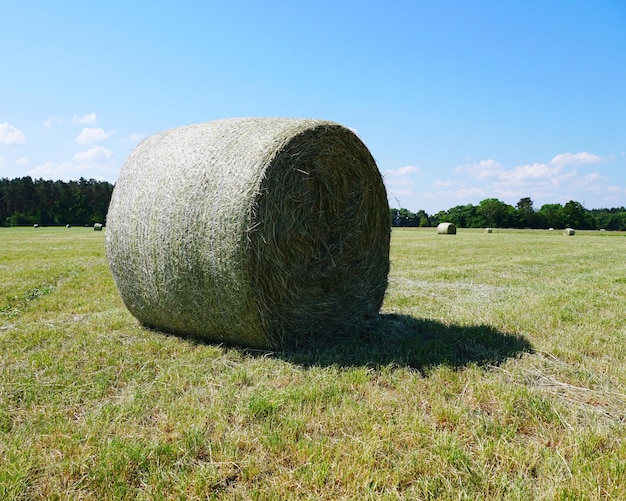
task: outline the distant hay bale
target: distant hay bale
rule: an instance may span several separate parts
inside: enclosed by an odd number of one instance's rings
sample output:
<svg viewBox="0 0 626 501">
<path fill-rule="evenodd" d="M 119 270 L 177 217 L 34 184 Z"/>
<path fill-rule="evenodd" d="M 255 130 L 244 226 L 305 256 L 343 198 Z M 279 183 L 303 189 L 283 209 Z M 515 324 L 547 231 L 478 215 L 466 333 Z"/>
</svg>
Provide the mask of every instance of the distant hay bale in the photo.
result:
<svg viewBox="0 0 626 501">
<path fill-rule="evenodd" d="M 575 235 L 575 230 L 571 228 L 566 228 L 564 231 L 564 235 L 571 236 Z"/>
<path fill-rule="evenodd" d="M 368 149 L 352 131 L 332 122 L 302 119 L 242 118 L 215 121 L 172 129 L 151 136 L 138 145 L 125 162 L 114 189 L 107 218 L 106 249 L 108 263 L 121 296 L 131 313 L 146 326 L 169 332 L 202 337 L 209 340 L 264 348 L 282 346 L 306 337 L 362 328 L 374 318 L 382 305 L 389 269 L 390 220 L 386 191 L 379 171 Z"/>
<path fill-rule="evenodd" d="M 93 226 L 94 231 L 102 231 L 103 225 L 100 223 L 95 223 Z"/>
<path fill-rule="evenodd" d="M 442 222 L 444 223 L 440 223 L 437 227 L 437 233 L 440 234 L 456 234 L 456 226 L 452 223 L 446 222 Z"/>
<path fill-rule="evenodd" d="M 493 232 L 492 228 L 486 228 L 485 231 L 485 233 L 491 233 Z"/>
<path fill-rule="evenodd" d="M 66 228 L 71 228 L 71 225 L 70 224 L 66 224 Z"/>
<path fill-rule="evenodd" d="M 39 224 L 34 224 L 33 227 L 35 228 L 39 228 Z"/>
</svg>

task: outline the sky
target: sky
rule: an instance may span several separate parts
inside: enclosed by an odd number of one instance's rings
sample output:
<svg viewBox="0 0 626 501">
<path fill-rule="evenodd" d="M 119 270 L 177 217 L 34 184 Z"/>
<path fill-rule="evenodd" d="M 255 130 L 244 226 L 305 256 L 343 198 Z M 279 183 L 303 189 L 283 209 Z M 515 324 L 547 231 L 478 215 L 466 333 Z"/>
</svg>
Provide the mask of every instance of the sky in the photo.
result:
<svg viewBox="0 0 626 501">
<path fill-rule="evenodd" d="M 144 137 L 169 128 L 223 118 L 257 116 L 317 118 L 334 121 L 354 130 L 372 153 L 384 178 L 391 206 L 433 213 L 493 197 L 512 205 L 529 196 L 538 210 L 543 204 L 577 201 L 589 209 L 626 206 L 626 2 L 622 0 L 358 0 L 318 0 L 311 2 L 264 0 L 133 1 L 9 0 L 0 5 L 0 177 L 62 180 L 97 179 L 114 183 L 127 156 Z"/>
</svg>

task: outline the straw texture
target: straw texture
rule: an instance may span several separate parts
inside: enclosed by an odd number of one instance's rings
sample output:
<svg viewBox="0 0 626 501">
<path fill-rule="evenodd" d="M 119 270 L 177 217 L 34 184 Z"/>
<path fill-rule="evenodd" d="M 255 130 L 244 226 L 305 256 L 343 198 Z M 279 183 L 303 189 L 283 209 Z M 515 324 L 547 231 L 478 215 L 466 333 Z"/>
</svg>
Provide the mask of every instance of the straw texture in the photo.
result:
<svg viewBox="0 0 626 501">
<path fill-rule="evenodd" d="M 177 128 L 153 135 L 140 143 L 127 159 L 115 186 L 107 218 L 106 248 L 109 265 L 122 299 L 132 314 L 147 326 L 170 332 L 200 336 L 209 340 L 266 348 L 289 344 L 301 338 L 362 327 L 377 314 L 384 296 L 389 268 L 390 221 L 386 192 L 375 161 L 363 143 L 349 130 L 330 121 L 302 119 L 245 118 L 221 120 Z"/>
</svg>

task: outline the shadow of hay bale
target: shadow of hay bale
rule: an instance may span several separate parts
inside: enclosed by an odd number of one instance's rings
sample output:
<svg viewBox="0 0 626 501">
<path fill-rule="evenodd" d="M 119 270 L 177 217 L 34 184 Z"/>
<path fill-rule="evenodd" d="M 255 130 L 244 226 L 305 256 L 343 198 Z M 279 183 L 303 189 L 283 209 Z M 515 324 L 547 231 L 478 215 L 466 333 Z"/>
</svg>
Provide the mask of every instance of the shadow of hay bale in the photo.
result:
<svg viewBox="0 0 626 501">
<path fill-rule="evenodd" d="M 523 353 L 533 351 L 532 345 L 522 336 L 504 333 L 486 325 L 466 326 L 447 325 L 434 321 L 414 318 L 410 316 L 397 314 L 380 314 L 373 329 L 365 333 L 354 333 L 322 339 L 318 338 L 310 342 L 302 342 L 288 350 L 276 354 L 280 359 L 305 366 L 325 366 L 336 365 L 344 367 L 357 366 L 377 366 L 394 365 L 408 368 L 424 373 L 430 368 L 442 365 L 458 368 L 471 364 L 486 365 L 498 365 L 510 358 L 514 358 Z"/>
</svg>

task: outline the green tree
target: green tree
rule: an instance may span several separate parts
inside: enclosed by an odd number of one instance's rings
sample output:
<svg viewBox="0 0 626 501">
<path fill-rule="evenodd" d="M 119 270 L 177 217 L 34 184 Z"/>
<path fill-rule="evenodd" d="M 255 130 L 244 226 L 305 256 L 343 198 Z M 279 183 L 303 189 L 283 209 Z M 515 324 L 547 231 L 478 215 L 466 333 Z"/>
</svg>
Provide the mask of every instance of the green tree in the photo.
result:
<svg viewBox="0 0 626 501">
<path fill-rule="evenodd" d="M 486 225 L 498 227 L 508 226 L 508 221 L 510 214 L 508 208 L 509 206 L 496 198 L 489 198 L 480 202 L 476 212 L 483 218 Z"/>
<path fill-rule="evenodd" d="M 555 202 L 555 204 L 545 204 L 539 209 L 538 214 L 540 221 L 540 227 L 547 228 L 564 228 L 566 225 L 563 216 L 563 206 Z"/>
<path fill-rule="evenodd" d="M 562 210 L 564 223 L 568 227 L 579 229 L 591 229 L 593 225 L 588 213 L 581 203 L 571 200 L 564 205 Z"/>
<path fill-rule="evenodd" d="M 445 217 L 440 218 L 439 222 L 450 222 L 461 228 L 475 227 L 477 218 L 476 207 L 471 204 L 459 205 L 451 208 L 445 212 Z"/>
<path fill-rule="evenodd" d="M 518 213 L 519 220 L 522 226 L 530 228 L 535 226 L 536 220 L 536 213 L 533 207 L 533 200 L 529 197 L 524 197 L 519 200 L 516 206 Z"/>
</svg>

